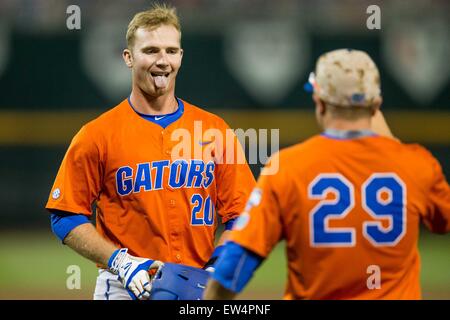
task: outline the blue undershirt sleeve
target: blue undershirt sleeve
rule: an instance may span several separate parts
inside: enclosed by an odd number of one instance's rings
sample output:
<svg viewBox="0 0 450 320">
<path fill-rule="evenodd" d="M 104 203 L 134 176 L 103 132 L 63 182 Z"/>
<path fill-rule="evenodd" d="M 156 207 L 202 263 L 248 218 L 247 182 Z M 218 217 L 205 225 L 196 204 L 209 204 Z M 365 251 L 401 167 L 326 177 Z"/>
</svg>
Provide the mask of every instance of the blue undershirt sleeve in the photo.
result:
<svg viewBox="0 0 450 320">
<path fill-rule="evenodd" d="M 228 220 L 225 224 L 225 230 L 231 230 L 233 226 L 234 222 L 237 218 L 235 218 Z"/>
<path fill-rule="evenodd" d="M 62 212 L 53 212 L 51 215 L 51 227 L 54 234 L 62 241 L 68 235 L 71 230 L 80 225 L 86 223 L 90 223 L 89 219 L 85 215 L 79 214 L 73 214 Z"/>
<path fill-rule="evenodd" d="M 214 279 L 219 282 L 222 286 L 231 291 L 238 293 L 245 287 L 251 278 L 254 272 L 259 266 L 263 260 L 263 258 L 235 243 L 230 241 L 225 244 L 224 248 L 215 265 L 215 272 L 210 276 Z"/>
</svg>

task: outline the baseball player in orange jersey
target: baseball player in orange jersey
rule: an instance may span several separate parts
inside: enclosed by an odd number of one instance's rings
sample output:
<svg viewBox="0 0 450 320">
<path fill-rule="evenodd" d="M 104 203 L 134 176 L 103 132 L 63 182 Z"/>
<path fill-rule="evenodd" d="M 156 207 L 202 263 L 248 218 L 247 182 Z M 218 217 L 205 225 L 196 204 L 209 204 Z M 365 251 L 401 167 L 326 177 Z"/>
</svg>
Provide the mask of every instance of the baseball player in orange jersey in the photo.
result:
<svg viewBox="0 0 450 320">
<path fill-rule="evenodd" d="M 247 163 L 233 161 L 242 150 L 236 137 L 232 134 L 232 144 L 225 144 L 217 137 L 229 135 L 229 128 L 222 119 L 175 96 L 175 81 L 182 59 L 180 26 L 174 8 L 157 5 L 150 10 L 139 13 L 130 22 L 127 33 L 128 48 L 123 51 L 124 62 L 132 71 L 132 91 L 130 96 L 115 107 L 82 127 L 73 139 L 60 167 L 46 206 L 51 211 L 52 229 L 62 242 L 100 266 L 93 299 L 148 299 L 151 288 L 149 269 L 159 269 L 166 261 L 204 269 L 210 265 L 220 251 L 222 241 L 214 248 L 218 214 L 227 231 L 244 206 L 255 182 Z M 91 206 L 96 202 L 96 229 L 88 220 L 92 213 Z"/>
<path fill-rule="evenodd" d="M 377 135 L 371 130 L 371 118 L 381 104 L 379 74 L 376 66 L 367 54 L 361 51 L 342 49 L 323 54 L 318 60 L 315 73 L 310 76 L 318 121 L 325 131 L 301 143 L 281 151 L 270 160 L 279 162 L 279 171 L 273 175 L 261 175 L 250 197 L 245 211 L 235 223 L 227 244 L 216 262 L 215 270 L 203 296 L 207 299 L 230 299 L 241 291 L 251 277 L 253 272 L 279 241 L 285 239 L 288 264 L 288 278 L 284 299 L 420 299 L 420 259 L 417 245 L 421 220 L 434 233 L 444 233 L 450 231 L 450 188 L 436 159 L 424 148 L 416 144 L 408 145 L 390 137 Z"/>
</svg>

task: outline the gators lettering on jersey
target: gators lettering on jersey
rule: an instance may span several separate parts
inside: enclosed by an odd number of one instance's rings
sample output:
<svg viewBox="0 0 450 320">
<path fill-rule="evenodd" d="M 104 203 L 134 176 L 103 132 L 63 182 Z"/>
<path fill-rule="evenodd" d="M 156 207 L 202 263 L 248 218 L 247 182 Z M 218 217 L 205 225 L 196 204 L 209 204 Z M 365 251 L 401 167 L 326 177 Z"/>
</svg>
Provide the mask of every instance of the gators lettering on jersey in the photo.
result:
<svg viewBox="0 0 450 320">
<path fill-rule="evenodd" d="M 201 123 L 201 131 L 215 130 L 222 133 L 225 138 L 230 129 L 221 118 L 183 101 L 184 113 L 180 118 L 165 128 L 142 118 L 133 109 L 126 99 L 122 103 L 84 126 L 73 139 L 59 170 L 46 206 L 50 210 L 55 209 L 90 216 L 92 204 L 96 201 L 96 226 L 99 233 L 118 246 L 129 248 L 130 254 L 168 262 L 181 263 L 201 268 L 214 250 L 214 238 L 219 216 L 222 224 L 238 216 L 243 209 L 247 198 L 255 183 L 253 176 L 246 162 L 237 164 L 232 161 L 219 161 L 229 158 L 230 148 L 217 139 L 195 140 L 189 141 L 191 151 L 177 158 L 172 151 L 180 145 L 180 139 L 174 139 L 173 134 L 177 132 L 193 134 L 198 129 L 195 124 Z M 234 147 L 242 152 L 238 139 L 234 136 Z M 198 156 L 199 147 L 202 153 Z"/>
<path fill-rule="evenodd" d="M 235 223 L 230 240 L 265 258 L 279 240 L 286 239 L 288 263 L 288 283 L 285 294 L 286 299 L 420 299 L 420 260 L 417 245 L 420 221 L 424 222 L 433 232 L 450 232 L 450 188 L 437 161 L 428 151 L 417 145 L 406 145 L 389 138 L 373 136 L 346 140 L 334 139 L 321 135 L 279 152 L 279 172 L 274 175 L 261 175 L 248 203 L 247 211 L 241 215 Z M 373 279 L 379 275 L 379 282 Z"/>
<path fill-rule="evenodd" d="M 212 160 L 206 163 L 202 160 L 190 160 L 180 159 L 172 162 L 168 160 L 157 161 L 137 164 L 136 168 L 129 166 L 123 166 L 118 169 L 116 173 L 116 179 L 117 191 L 119 195 L 123 196 L 144 191 L 161 190 L 167 185 L 173 189 L 182 188 L 208 188 L 214 181 L 214 174 L 215 164 Z M 168 181 L 163 181 L 164 176 L 168 176 Z M 165 175 L 164 172 L 165 170 L 169 172 Z"/>
</svg>

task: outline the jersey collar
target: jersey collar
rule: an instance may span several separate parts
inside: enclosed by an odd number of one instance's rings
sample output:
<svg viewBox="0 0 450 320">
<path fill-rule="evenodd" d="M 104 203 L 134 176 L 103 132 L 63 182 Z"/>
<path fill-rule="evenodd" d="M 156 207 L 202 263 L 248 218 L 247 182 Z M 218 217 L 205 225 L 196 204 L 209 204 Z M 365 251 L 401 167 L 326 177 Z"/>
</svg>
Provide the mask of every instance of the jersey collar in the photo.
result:
<svg viewBox="0 0 450 320">
<path fill-rule="evenodd" d="M 349 139 L 354 139 L 364 137 L 377 136 L 377 134 L 372 131 L 367 129 L 363 130 L 346 130 L 330 129 L 326 129 L 322 134 L 322 136 L 333 139 L 338 139 L 342 140 Z"/>
<path fill-rule="evenodd" d="M 128 103 L 136 113 L 141 117 L 160 126 L 165 129 L 168 126 L 177 120 L 183 115 L 184 111 L 184 104 L 182 100 L 176 97 L 175 97 L 177 101 L 178 105 L 178 107 L 176 111 L 172 113 L 163 115 L 150 115 L 139 113 L 132 104 L 129 95 L 128 99 Z"/>
</svg>

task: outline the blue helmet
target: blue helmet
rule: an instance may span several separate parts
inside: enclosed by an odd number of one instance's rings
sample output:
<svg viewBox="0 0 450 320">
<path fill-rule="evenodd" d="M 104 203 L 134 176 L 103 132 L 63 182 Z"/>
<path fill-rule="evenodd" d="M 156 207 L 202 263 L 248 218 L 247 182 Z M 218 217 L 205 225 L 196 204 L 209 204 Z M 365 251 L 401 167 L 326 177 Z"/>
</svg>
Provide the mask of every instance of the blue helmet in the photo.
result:
<svg viewBox="0 0 450 320">
<path fill-rule="evenodd" d="M 154 277 L 150 294 L 150 300 L 201 300 L 207 282 L 210 274 L 209 272 L 202 269 L 180 264 L 168 263 L 164 263 L 164 264 Z"/>
</svg>

